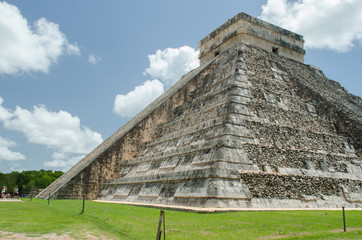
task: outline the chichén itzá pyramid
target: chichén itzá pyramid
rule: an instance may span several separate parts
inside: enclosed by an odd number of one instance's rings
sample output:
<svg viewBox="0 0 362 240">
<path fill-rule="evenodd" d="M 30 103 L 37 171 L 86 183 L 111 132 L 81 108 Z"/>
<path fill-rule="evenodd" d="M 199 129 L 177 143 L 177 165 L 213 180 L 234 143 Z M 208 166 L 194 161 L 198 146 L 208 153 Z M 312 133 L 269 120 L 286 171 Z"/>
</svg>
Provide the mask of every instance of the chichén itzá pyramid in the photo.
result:
<svg viewBox="0 0 362 240">
<path fill-rule="evenodd" d="M 199 42 L 200 66 L 182 77 L 177 83 L 90 153 L 40 194 L 38 198 L 81 198 L 84 194 L 87 199 L 115 201 L 127 203 L 161 204 L 165 205 L 230 208 L 334 208 L 343 206 L 353 208 L 362 206 L 362 99 L 350 94 L 336 82 L 327 78 L 319 68 L 304 64 L 304 41 L 302 36 L 240 12 Z"/>
</svg>

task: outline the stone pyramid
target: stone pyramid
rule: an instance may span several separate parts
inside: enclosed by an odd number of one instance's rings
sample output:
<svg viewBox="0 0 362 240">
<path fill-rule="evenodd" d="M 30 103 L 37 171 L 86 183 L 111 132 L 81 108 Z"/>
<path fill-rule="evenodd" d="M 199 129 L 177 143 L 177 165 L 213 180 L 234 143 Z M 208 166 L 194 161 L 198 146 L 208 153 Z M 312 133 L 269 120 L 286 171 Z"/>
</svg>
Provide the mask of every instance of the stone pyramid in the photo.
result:
<svg viewBox="0 0 362 240">
<path fill-rule="evenodd" d="M 89 199 L 96 199 L 122 202 L 207 207 L 265 208 L 306 207 L 327 208 L 342 207 L 362 207 L 362 99 L 350 94 L 337 83 L 325 77 L 322 71 L 316 67 L 304 64 L 303 37 L 245 14 L 241 12 L 199 42 L 201 66 L 187 74 L 177 83 L 40 194 L 39 198 L 79 198 L 85 195 Z"/>
</svg>

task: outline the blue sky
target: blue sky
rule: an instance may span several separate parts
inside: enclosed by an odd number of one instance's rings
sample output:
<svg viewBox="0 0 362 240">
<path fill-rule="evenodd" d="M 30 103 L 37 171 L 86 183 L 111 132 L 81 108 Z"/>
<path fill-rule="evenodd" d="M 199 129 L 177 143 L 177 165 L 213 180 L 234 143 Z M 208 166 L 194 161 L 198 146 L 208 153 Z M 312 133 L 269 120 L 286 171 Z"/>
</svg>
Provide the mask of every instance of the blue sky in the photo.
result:
<svg viewBox="0 0 362 240">
<path fill-rule="evenodd" d="M 258 17 L 304 35 L 306 46 L 305 63 L 320 67 L 329 78 L 337 81 L 350 92 L 362 96 L 362 15 L 362 5 L 360 0 L 342 1 L 313 0 L 305 1 L 269 0 L 240 1 L 235 0 L 221 1 L 211 0 L 185 1 L 88 1 L 53 0 L 19 1 L 0 1 L 0 172 L 42 169 L 66 170 L 128 121 L 134 115 L 191 69 L 197 66 L 197 42 L 240 11 Z"/>
</svg>

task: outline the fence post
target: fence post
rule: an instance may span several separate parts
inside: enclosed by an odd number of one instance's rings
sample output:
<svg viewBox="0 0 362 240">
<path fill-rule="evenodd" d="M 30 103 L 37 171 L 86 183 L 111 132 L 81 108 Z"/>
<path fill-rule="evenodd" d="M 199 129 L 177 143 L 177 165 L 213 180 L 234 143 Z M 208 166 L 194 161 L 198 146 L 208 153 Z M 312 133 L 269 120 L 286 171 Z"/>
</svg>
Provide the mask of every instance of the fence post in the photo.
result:
<svg viewBox="0 0 362 240">
<path fill-rule="evenodd" d="M 346 227 L 345 214 L 345 207 L 342 207 L 343 215 L 343 220 L 344 228 L 344 232 L 346 232 Z"/>
<path fill-rule="evenodd" d="M 50 195 L 49 193 L 48 200 L 48 207 L 50 203 Z"/>
<path fill-rule="evenodd" d="M 82 212 L 80 213 L 84 213 L 85 205 L 85 195 L 83 195 L 83 201 Z"/>
<path fill-rule="evenodd" d="M 160 212 L 160 216 L 159 221 L 157 235 L 156 240 L 161 240 L 162 232 L 163 232 L 163 240 L 165 240 L 165 213 L 162 209 Z M 161 229 L 162 221 L 163 223 L 163 231 Z"/>
<path fill-rule="evenodd" d="M 165 229 L 165 214 L 163 210 L 163 230 L 164 236 L 163 240 L 165 240 L 165 234 L 166 236 Z"/>
</svg>

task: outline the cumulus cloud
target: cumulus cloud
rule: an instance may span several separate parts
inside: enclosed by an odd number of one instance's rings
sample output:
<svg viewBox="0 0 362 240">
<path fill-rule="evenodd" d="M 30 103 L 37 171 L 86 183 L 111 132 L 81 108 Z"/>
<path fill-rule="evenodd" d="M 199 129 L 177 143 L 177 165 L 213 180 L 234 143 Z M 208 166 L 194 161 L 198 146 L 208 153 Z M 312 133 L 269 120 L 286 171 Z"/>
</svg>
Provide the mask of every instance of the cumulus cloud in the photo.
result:
<svg viewBox="0 0 362 240">
<path fill-rule="evenodd" d="M 150 103 L 154 100 L 164 92 L 164 85 L 159 80 L 155 79 L 153 80 L 149 80 L 145 82 L 141 85 L 135 87 L 135 89 L 131 91 L 126 94 L 118 94 L 115 99 L 113 111 L 120 116 L 125 117 L 132 117 L 146 107 Z"/>
<path fill-rule="evenodd" d="M 143 74 L 149 74 L 152 78 L 159 79 L 167 85 L 171 85 L 178 81 L 185 74 L 190 71 L 199 66 L 198 51 L 188 46 L 184 46 L 179 48 L 167 48 L 164 50 L 157 50 L 155 54 L 148 56 L 150 64 Z"/>
<path fill-rule="evenodd" d="M 0 137 L 0 160 L 16 161 L 19 160 L 25 160 L 26 158 L 24 155 L 18 152 L 14 152 L 9 149 L 11 147 L 17 146 L 16 145 L 16 143 L 12 141 Z"/>
<path fill-rule="evenodd" d="M 3 124 L 5 128 L 18 131 L 23 133 L 29 143 L 41 144 L 44 145 L 58 153 L 75 154 L 84 154 L 89 152 L 103 141 L 101 135 L 85 126 L 81 126 L 79 117 L 74 117 L 69 113 L 65 111 L 53 112 L 48 110 L 44 105 L 34 106 L 32 110 L 30 111 L 17 106 L 15 110 L 7 109 L 1 105 L 3 101 L 0 97 L 0 120 Z"/>
<path fill-rule="evenodd" d="M 269 0 L 266 4 L 262 6 L 262 13 L 260 17 L 262 19 L 300 34 L 304 36 L 306 48 L 318 48 L 322 49 L 327 48 L 339 52 L 345 52 L 350 50 L 356 42 L 362 43 L 362 1 L 358 0 L 300 0 L 296 1 L 282 0 Z"/>
<path fill-rule="evenodd" d="M 22 168 L 22 164 L 21 164 L 17 161 L 13 161 L 9 163 L 9 167 L 11 171 L 18 171 L 16 172 L 28 171 L 28 169 L 26 169 Z"/>
<path fill-rule="evenodd" d="M 74 165 L 83 158 L 85 157 L 85 155 L 71 156 L 69 154 L 63 153 L 54 153 L 52 156 L 53 161 L 45 161 L 43 165 L 47 167 L 58 167 L 63 168 L 63 171 L 67 171 L 71 167 Z"/>
<path fill-rule="evenodd" d="M 88 58 L 88 62 L 93 63 L 91 64 L 95 64 L 99 62 L 100 60 L 101 59 L 93 54 L 90 54 Z"/>
<path fill-rule="evenodd" d="M 20 10 L 15 6 L 6 2 L 0 2 L 0 40 L 1 44 L 0 53 L 0 74 L 12 74 L 36 71 L 47 73 L 51 65 L 56 62 L 59 57 L 64 54 L 69 54 L 80 55 L 80 50 L 76 43 L 70 44 L 65 35 L 59 29 L 59 25 L 49 21 L 44 18 L 40 18 L 31 25 L 28 22 L 21 14 Z"/>
<path fill-rule="evenodd" d="M 3 100 L 0 96 L 0 121 L 5 121 L 11 118 L 12 116 L 11 112 L 7 109 L 3 107 L 2 106 Z"/>
<path fill-rule="evenodd" d="M 89 128 L 80 125 L 80 121 L 78 117 L 74 117 L 66 111 L 53 112 L 49 111 L 42 105 L 39 106 L 35 106 L 32 111 L 19 107 L 12 113 L 12 117 L 3 122 L 5 128 L 22 132 L 30 143 L 41 144 L 59 149 L 63 152 L 82 153 L 87 153 L 103 141 L 100 134 L 89 129 Z"/>
<path fill-rule="evenodd" d="M 151 55 L 148 55 L 149 61 L 149 67 L 145 70 L 144 75 L 149 75 L 154 80 L 149 80 L 140 85 L 135 87 L 135 89 L 125 94 L 118 94 L 115 99 L 113 111 L 120 116 L 125 117 L 132 117 L 143 109 L 155 99 L 164 92 L 164 89 L 169 87 L 176 82 L 181 79 L 182 76 L 193 69 L 199 66 L 198 51 L 188 46 L 184 46 L 179 48 L 168 48 L 164 50 L 157 50 L 155 54 Z"/>
</svg>

